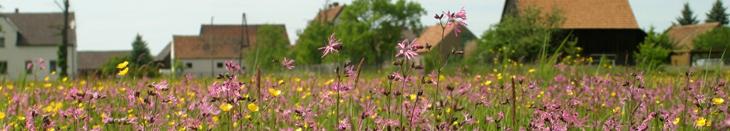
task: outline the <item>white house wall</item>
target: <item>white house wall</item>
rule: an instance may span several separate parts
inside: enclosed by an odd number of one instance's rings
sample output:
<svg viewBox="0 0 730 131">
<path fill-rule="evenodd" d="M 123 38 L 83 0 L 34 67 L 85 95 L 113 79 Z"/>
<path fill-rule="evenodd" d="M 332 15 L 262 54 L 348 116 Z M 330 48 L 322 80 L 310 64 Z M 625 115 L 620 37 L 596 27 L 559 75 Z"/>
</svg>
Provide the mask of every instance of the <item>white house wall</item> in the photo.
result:
<svg viewBox="0 0 730 131">
<path fill-rule="evenodd" d="M 7 19 L 1 19 L 0 24 L 2 31 L 1 35 L 5 37 L 4 47 L 0 47 L 0 61 L 4 61 L 7 62 L 7 74 L 0 74 L 0 79 L 7 79 L 16 80 L 22 77 L 26 72 L 26 66 L 25 62 L 29 60 L 36 62 L 39 58 L 45 59 L 45 66 L 49 68 L 50 61 L 54 61 L 58 62 L 57 52 L 58 46 L 22 46 L 18 47 L 16 44 L 17 38 L 17 31 Z M 70 46 L 68 49 L 69 55 L 67 59 L 68 61 L 68 72 L 70 76 L 74 76 L 77 68 L 75 63 L 77 62 L 76 58 L 77 54 L 75 50 L 75 46 Z M 30 80 L 36 78 L 41 79 L 51 73 L 50 70 L 47 68 L 41 72 L 39 65 L 35 65 L 32 74 L 26 75 Z"/>
<path fill-rule="evenodd" d="M 218 75 L 219 74 L 226 73 L 227 71 L 225 67 L 225 61 L 231 60 L 239 64 L 239 60 L 225 59 L 179 59 L 182 65 L 182 73 L 185 74 L 189 74 L 193 75 L 197 77 L 214 77 Z M 218 68 L 217 64 L 222 62 L 223 66 Z M 191 64 L 192 64 L 192 68 L 190 68 L 186 65 Z"/>
</svg>

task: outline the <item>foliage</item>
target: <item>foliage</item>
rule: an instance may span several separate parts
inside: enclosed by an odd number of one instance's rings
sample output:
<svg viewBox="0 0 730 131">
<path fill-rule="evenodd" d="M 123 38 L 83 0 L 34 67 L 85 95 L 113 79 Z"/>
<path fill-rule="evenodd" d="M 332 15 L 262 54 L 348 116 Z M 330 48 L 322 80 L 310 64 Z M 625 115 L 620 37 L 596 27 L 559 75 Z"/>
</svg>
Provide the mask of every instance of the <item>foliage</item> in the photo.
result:
<svg viewBox="0 0 730 131">
<path fill-rule="evenodd" d="M 341 56 L 352 61 L 358 61 L 362 58 L 366 58 L 366 64 L 380 66 L 385 61 L 394 56 L 395 47 L 397 42 L 401 39 L 401 32 L 408 29 L 417 29 L 420 25 L 420 17 L 426 13 L 419 3 L 413 2 L 409 2 L 405 0 L 398 0 L 394 2 L 390 0 L 356 0 L 339 15 L 339 22 L 335 26 L 335 35 L 341 39 L 344 48 L 341 52 Z"/>
<path fill-rule="evenodd" d="M 694 40 L 695 48 L 696 50 L 709 51 L 724 51 L 730 48 L 730 27 L 721 27 L 700 35 Z"/>
<path fill-rule="evenodd" d="M 257 33 L 256 39 L 256 43 L 252 44 L 250 48 L 247 48 L 244 52 L 244 56 L 246 63 L 250 67 L 255 67 L 250 69 L 255 69 L 256 66 L 263 70 L 269 70 L 278 69 L 281 59 L 286 55 L 286 51 L 289 46 L 289 42 L 285 39 L 281 39 L 286 37 L 283 27 L 276 26 L 270 25 L 265 25 L 258 28 Z"/>
<path fill-rule="evenodd" d="M 154 63 L 152 55 L 148 47 L 147 48 L 147 43 L 143 40 L 142 36 L 138 34 L 132 43 L 132 50 L 128 57 L 132 71 L 130 72 L 130 76 L 139 77 L 145 76 L 150 77 L 154 77 L 158 75 L 158 67 Z"/>
<path fill-rule="evenodd" d="M 117 56 L 119 57 L 114 57 L 106 61 L 102 66 L 100 70 L 101 75 L 104 76 L 115 76 L 119 70 L 117 67 L 118 64 L 123 62 L 125 61 L 129 61 L 129 56 Z"/>
<path fill-rule="evenodd" d="M 560 42 L 566 38 L 557 39 L 559 31 L 555 28 L 560 25 L 562 21 L 562 17 L 558 11 L 554 11 L 545 16 L 539 9 L 533 8 L 529 8 L 515 16 L 507 16 L 500 22 L 484 33 L 480 40 L 478 41 L 477 52 L 472 53 L 473 55 L 468 57 L 468 63 L 480 63 L 497 62 L 501 60 L 506 61 L 510 60 L 523 61 L 533 60 L 538 57 L 541 51 L 555 52 Z"/>
<path fill-rule="evenodd" d="M 693 11 L 690 8 L 689 3 L 685 3 L 680 17 L 676 18 L 677 23 L 675 24 L 684 25 L 688 25 L 697 24 L 698 22 L 698 21 L 695 15 L 694 17 Z"/>
<path fill-rule="evenodd" d="M 716 1 L 711 9 L 709 13 L 706 14 L 707 16 L 706 22 L 719 22 L 723 25 L 727 25 L 729 21 L 728 18 L 728 13 L 726 12 L 727 8 L 722 6 L 724 5 L 723 4 L 721 0 L 716 0 Z"/>
<path fill-rule="evenodd" d="M 327 37 L 322 36 L 328 36 L 333 33 L 334 25 L 331 23 L 324 23 L 315 21 L 311 21 L 309 24 L 299 36 L 298 40 L 291 53 L 291 56 L 293 56 L 297 63 L 305 65 L 318 64 L 322 63 L 322 59 L 320 51 L 317 49 L 323 46 L 327 43 Z"/>
<path fill-rule="evenodd" d="M 655 32 L 651 28 L 646 37 L 642 43 L 638 47 L 638 52 L 634 53 L 635 62 L 639 68 L 650 70 L 656 69 L 666 62 L 668 57 L 670 54 L 672 49 L 672 45 L 667 34 L 665 33 L 659 33 Z"/>
</svg>

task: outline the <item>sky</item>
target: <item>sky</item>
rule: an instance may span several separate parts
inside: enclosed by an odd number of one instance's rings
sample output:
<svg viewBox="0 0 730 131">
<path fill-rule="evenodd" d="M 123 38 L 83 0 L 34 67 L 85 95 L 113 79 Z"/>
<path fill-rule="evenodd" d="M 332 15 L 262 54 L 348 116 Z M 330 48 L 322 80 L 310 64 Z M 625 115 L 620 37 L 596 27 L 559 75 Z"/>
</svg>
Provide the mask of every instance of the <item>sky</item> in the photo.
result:
<svg viewBox="0 0 730 131">
<path fill-rule="evenodd" d="M 327 0 L 71 0 L 71 10 L 76 12 L 76 22 L 78 46 L 78 50 L 131 50 L 131 43 L 136 34 L 140 34 L 146 40 L 151 51 L 155 54 L 171 41 L 173 35 L 196 35 L 200 32 L 200 24 L 240 24 L 242 20 L 242 12 L 247 14 L 249 24 L 285 24 L 290 41 L 294 42 L 297 38 L 297 32 L 301 32 L 305 27 L 308 21 L 313 18 L 318 10 L 324 6 Z M 421 18 L 422 25 L 432 25 L 436 23 L 432 16 L 443 11 L 455 11 L 463 8 L 467 11 L 468 19 L 468 28 L 479 36 L 500 20 L 504 0 L 409 0 L 419 2 L 428 13 Z M 651 27 L 661 30 L 668 28 L 680 13 L 682 7 L 685 2 L 689 2 L 692 9 L 700 20 L 705 20 L 705 13 L 709 11 L 715 0 L 629 0 L 640 27 L 645 30 Z M 0 12 L 13 12 L 16 8 L 23 12 L 60 12 L 59 0 L 0 0 Z M 330 0 L 328 2 L 351 3 L 351 0 Z M 722 0 L 726 8 L 730 6 L 730 0 Z"/>
</svg>

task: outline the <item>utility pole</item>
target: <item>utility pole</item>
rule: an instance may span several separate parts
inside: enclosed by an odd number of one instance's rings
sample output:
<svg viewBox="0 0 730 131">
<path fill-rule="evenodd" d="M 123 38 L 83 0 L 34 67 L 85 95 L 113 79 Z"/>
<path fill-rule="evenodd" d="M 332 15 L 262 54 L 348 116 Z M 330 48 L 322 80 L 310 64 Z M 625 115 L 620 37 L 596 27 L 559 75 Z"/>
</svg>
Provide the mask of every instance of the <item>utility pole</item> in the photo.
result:
<svg viewBox="0 0 730 131">
<path fill-rule="evenodd" d="M 58 52 L 59 66 L 61 69 L 60 74 L 63 78 L 68 76 L 67 67 L 68 69 L 68 47 L 69 45 L 68 40 L 69 20 L 69 9 L 70 3 L 69 5 L 69 0 L 63 0 L 63 14 L 64 20 L 61 35 L 62 33 L 62 44 L 59 48 Z"/>
<path fill-rule="evenodd" d="M 242 13 L 242 18 L 240 30 L 240 35 L 241 33 L 240 39 L 239 56 L 239 66 L 244 67 L 243 64 L 244 51 L 243 51 L 246 46 L 246 44 L 249 44 L 247 38 L 248 36 L 246 23 L 247 25 L 247 23 L 246 12 Z M 244 39 L 245 37 L 246 39 Z"/>
</svg>

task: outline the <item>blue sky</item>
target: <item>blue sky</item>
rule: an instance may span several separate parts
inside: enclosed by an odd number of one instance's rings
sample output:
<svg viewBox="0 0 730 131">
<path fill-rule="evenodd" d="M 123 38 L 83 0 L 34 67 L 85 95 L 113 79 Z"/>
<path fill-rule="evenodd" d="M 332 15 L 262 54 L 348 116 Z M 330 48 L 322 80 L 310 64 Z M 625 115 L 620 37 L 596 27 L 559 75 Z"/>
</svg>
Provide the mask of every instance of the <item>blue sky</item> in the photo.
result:
<svg viewBox="0 0 730 131">
<path fill-rule="evenodd" d="M 148 43 L 150 48 L 155 54 L 171 41 L 173 34 L 188 35 L 194 35 L 198 33 L 201 24 L 210 24 L 213 17 L 213 24 L 237 24 L 241 22 L 241 13 L 246 11 L 250 24 L 260 24 L 264 23 L 285 24 L 291 41 L 295 40 L 297 32 L 303 30 L 308 20 L 314 17 L 319 8 L 323 7 L 325 0 L 72 0 L 72 10 L 76 12 L 79 50 L 131 50 L 130 44 L 136 34 L 141 34 Z M 436 24 L 431 15 L 444 11 L 465 8 L 468 13 L 468 28 L 479 36 L 492 25 L 499 21 L 504 0 L 417 0 L 429 13 L 421 18 L 423 25 Z M 711 7 L 714 0 L 629 0 L 638 22 L 642 28 L 646 29 L 652 26 L 660 30 L 667 29 L 679 14 L 683 3 L 689 1 L 692 9 L 700 20 L 705 20 L 705 14 Z M 0 0 L 1 12 L 12 12 L 15 8 L 19 8 L 20 12 L 57 12 L 61 11 L 54 0 Z M 330 2 L 350 3 L 352 0 L 330 0 Z M 730 7 L 730 1 L 723 0 L 725 7 Z"/>
</svg>

